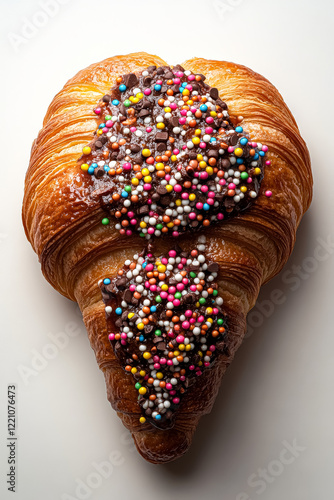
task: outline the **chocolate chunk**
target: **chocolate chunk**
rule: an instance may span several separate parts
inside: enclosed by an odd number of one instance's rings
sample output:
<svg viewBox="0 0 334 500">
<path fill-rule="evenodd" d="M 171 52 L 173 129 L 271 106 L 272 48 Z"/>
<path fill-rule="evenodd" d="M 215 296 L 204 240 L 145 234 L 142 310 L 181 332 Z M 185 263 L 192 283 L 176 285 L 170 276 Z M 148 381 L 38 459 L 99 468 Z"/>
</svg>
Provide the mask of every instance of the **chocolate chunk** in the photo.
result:
<svg viewBox="0 0 334 500">
<path fill-rule="evenodd" d="M 100 166 L 94 169 L 94 176 L 99 179 L 100 178 L 105 174 L 104 168 L 101 166 Z"/>
<path fill-rule="evenodd" d="M 172 72 L 167 70 L 165 73 L 165 77 L 167 80 L 175 78 L 174 77 L 174 76 Z"/>
<path fill-rule="evenodd" d="M 106 103 L 110 102 L 111 98 L 111 96 L 107 94 L 103 96 L 102 101 Z"/>
<path fill-rule="evenodd" d="M 160 152 L 164 152 L 166 149 L 166 144 L 162 142 L 161 142 L 157 144 L 157 151 Z"/>
<path fill-rule="evenodd" d="M 155 140 L 156 142 L 167 141 L 168 139 L 168 132 L 162 131 L 164 132 L 157 132 L 155 136 Z"/>
<path fill-rule="evenodd" d="M 98 149 L 102 148 L 103 144 L 100 140 L 98 140 L 95 142 L 95 146 L 97 150 Z"/>
<path fill-rule="evenodd" d="M 139 208 L 138 213 L 141 215 L 149 213 L 149 207 L 148 205 L 144 205 L 140 207 Z"/>
<path fill-rule="evenodd" d="M 165 342 L 159 342 L 157 345 L 157 349 L 163 351 L 166 349 L 166 345 Z"/>
<path fill-rule="evenodd" d="M 118 279 L 115 284 L 120 291 L 121 291 L 125 288 L 127 281 L 125 277 L 121 277 L 123 278 Z"/>
<path fill-rule="evenodd" d="M 168 195 L 161 197 L 160 204 L 163 206 L 168 206 L 171 202 L 171 198 L 172 200 L 171 196 L 166 196 Z"/>
<path fill-rule="evenodd" d="M 167 89 L 167 86 L 166 85 L 162 85 L 161 89 L 161 93 L 166 93 Z"/>
<path fill-rule="evenodd" d="M 233 133 L 235 134 L 230 135 L 230 144 L 234 146 L 237 144 L 238 140 L 238 138 L 239 138 L 237 133 Z"/>
<path fill-rule="evenodd" d="M 130 148 L 131 152 L 136 153 L 138 153 L 141 149 L 141 147 L 139 145 L 135 144 L 130 144 Z"/>
<path fill-rule="evenodd" d="M 179 118 L 176 116 L 174 116 L 169 119 L 169 123 L 174 127 L 180 126 L 179 125 Z"/>
<path fill-rule="evenodd" d="M 218 272 L 219 268 L 219 267 L 218 263 L 210 263 L 207 268 L 208 271 L 212 273 L 214 272 Z"/>
<path fill-rule="evenodd" d="M 157 189 L 156 190 L 158 194 L 163 196 L 163 195 L 167 194 L 168 191 L 167 191 L 166 187 L 162 185 L 158 185 Z"/>
<path fill-rule="evenodd" d="M 150 114 L 149 110 L 144 108 L 140 110 L 137 116 L 140 118 L 144 118 Z"/>
<path fill-rule="evenodd" d="M 178 85 L 174 85 L 171 87 L 171 91 L 172 90 L 174 94 L 176 94 L 180 93 L 180 86 Z"/>
<path fill-rule="evenodd" d="M 230 167 L 230 161 L 227 159 L 222 159 L 222 168 L 227 169 Z"/>
<path fill-rule="evenodd" d="M 121 114 L 126 117 L 127 116 L 127 112 L 125 107 L 123 103 L 121 105 L 120 103 L 119 109 Z"/>
<path fill-rule="evenodd" d="M 125 291 L 123 295 L 123 300 L 128 303 L 130 303 L 133 296 L 132 292 L 129 289 Z"/>
<path fill-rule="evenodd" d="M 150 108 L 154 105 L 153 104 L 150 100 L 145 97 L 142 99 L 143 107 L 144 108 Z"/>
<path fill-rule="evenodd" d="M 217 99 L 216 104 L 220 106 L 221 108 L 225 110 L 226 108 L 227 110 L 227 104 L 223 101 L 221 99 Z"/>
<path fill-rule="evenodd" d="M 146 76 L 143 81 L 144 86 L 150 86 L 151 82 L 152 82 L 152 78 L 150 76 Z"/>
<path fill-rule="evenodd" d="M 115 326 L 118 328 L 120 328 L 122 325 L 122 319 L 120 316 L 115 322 Z"/>
<path fill-rule="evenodd" d="M 123 81 L 127 88 L 129 89 L 138 84 L 138 80 L 137 76 L 133 73 L 130 73 L 123 76 Z"/>
<path fill-rule="evenodd" d="M 157 73 L 158 75 L 162 75 L 164 73 L 164 69 L 162 67 L 158 67 L 160 68 L 157 68 Z"/>
<path fill-rule="evenodd" d="M 149 325 L 145 325 L 144 330 L 146 334 L 147 334 L 151 333 L 154 327 L 152 324 L 147 324 Z"/>
<path fill-rule="evenodd" d="M 212 99 L 216 100 L 219 96 L 219 94 L 218 89 L 213 87 L 212 89 L 211 87 L 209 94 Z"/>
<path fill-rule="evenodd" d="M 149 73 L 153 73 L 156 69 L 156 66 L 154 65 L 152 65 L 148 67 L 147 70 Z"/>
<path fill-rule="evenodd" d="M 160 199 L 160 195 L 156 192 L 152 195 L 152 199 L 154 202 L 158 202 Z"/>
<path fill-rule="evenodd" d="M 208 156 L 217 159 L 219 154 L 217 150 L 214 150 L 212 149 L 208 151 Z"/>
</svg>

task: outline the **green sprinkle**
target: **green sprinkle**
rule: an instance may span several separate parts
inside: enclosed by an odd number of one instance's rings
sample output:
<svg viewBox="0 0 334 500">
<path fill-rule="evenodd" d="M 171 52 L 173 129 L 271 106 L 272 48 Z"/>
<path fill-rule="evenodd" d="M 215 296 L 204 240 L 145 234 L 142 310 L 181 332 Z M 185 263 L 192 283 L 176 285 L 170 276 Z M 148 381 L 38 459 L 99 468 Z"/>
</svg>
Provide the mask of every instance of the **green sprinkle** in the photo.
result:
<svg viewBox="0 0 334 500">
<path fill-rule="evenodd" d="M 202 296 L 199 300 L 200 305 L 201 304 L 205 304 L 206 303 L 206 299 L 203 297 Z"/>
<path fill-rule="evenodd" d="M 141 237 L 145 237 L 145 235 L 142 231 L 139 235 Z"/>
<path fill-rule="evenodd" d="M 160 295 L 156 297 L 155 300 L 156 302 L 161 303 L 162 301 L 162 297 L 161 299 Z"/>
<path fill-rule="evenodd" d="M 141 387 L 141 385 L 138 381 L 135 385 L 135 387 L 138 391 Z"/>
<path fill-rule="evenodd" d="M 155 332 L 156 337 L 157 336 L 161 336 L 162 334 L 161 330 L 157 329 Z"/>
<path fill-rule="evenodd" d="M 240 176 L 241 178 L 241 179 L 245 180 L 248 179 L 249 176 L 247 172 L 242 172 Z"/>
<path fill-rule="evenodd" d="M 163 227 L 163 225 L 161 224 L 157 224 L 156 227 L 156 229 L 161 230 Z"/>
<path fill-rule="evenodd" d="M 131 102 L 129 100 L 125 100 L 123 104 L 124 104 L 125 107 L 127 107 L 131 106 Z"/>
<path fill-rule="evenodd" d="M 102 222 L 103 225 L 108 225 L 110 221 L 109 218 L 103 218 L 101 222 Z"/>
<path fill-rule="evenodd" d="M 191 270 L 190 275 L 193 279 L 194 278 L 196 277 L 196 273 L 192 271 Z"/>
<path fill-rule="evenodd" d="M 176 291 L 175 296 L 176 299 L 180 299 L 182 296 L 183 295 L 179 292 L 177 292 Z"/>
<path fill-rule="evenodd" d="M 132 188 L 131 187 L 130 185 L 126 186 L 125 185 L 124 189 L 126 192 L 130 192 Z"/>
<path fill-rule="evenodd" d="M 213 292 L 213 296 L 217 296 L 218 294 L 218 290 L 214 290 Z"/>
<path fill-rule="evenodd" d="M 225 321 L 221 318 L 217 320 L 217 324 L 220 325 L 222 325 L 224 322 Z"/>
</svg>

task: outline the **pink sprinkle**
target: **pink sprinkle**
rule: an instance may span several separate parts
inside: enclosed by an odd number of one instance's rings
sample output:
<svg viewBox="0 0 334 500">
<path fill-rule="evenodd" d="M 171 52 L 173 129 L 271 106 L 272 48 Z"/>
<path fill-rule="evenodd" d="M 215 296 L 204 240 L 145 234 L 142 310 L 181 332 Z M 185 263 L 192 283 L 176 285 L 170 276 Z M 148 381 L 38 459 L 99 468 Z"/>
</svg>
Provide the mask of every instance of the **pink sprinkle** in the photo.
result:
<svg viewBox="0 0 334 500">
<path fill-rule="evenodd" d="M 192 85 L 188 84 L 188 86 L 187 84 L 185 88 L 190 91 L 192 91 L 193 88 Z"/>
<path fill-rule="evenodd" d="M 188 321 L 184 321 L 182 324 L 182 326 L 184 329 L 188 329 L 190 327 L 190 323 Z"/>
<path fill-rule="evenodd" d="M 166 299 L 168 296 L 167 292 L 163 291 L 160 293 L 160 295 L 162 299 Z"/>
<path fill-rule="evenodd" d="M 161 358 L 160 361 L 161 366 L 162 365 L 166 364 L 167 361 L 166 358 Z"/>
<path fill-rule="evenodd" d="M 104 127 L 102 130 L 103 133 L 106 133 L 110 130 L 106 127 Z"/>
<path fill-rule="evenodd" d="M 127 342 L 123 339 L 122 338 L 121 343 L 122 345 L 126 345 Z"/>
<path fill-rule="evenodd" d="M 151 291 L 154 292 L 156 291 L 157 287 L 156 285 L 151 285 L 150 288 Z"/>
<path fill-rule="evenodd" d="M 164 265 L 168 264 L 168 259 L 165 257 L 161 259 L 162 264 L 164 264 Z"/>
<path fill-rule="evenodd" d="M 110 335 L 109 333 L 109 338 L 110 340 L 114 340 L 115 338 L 115 334 L 111 333 Z"/>
<path fill-rule="evenodd" d="M 101 108 L 98 108 L 94 109 L 95 114 L 100 114 L 101 112 Z"/>
<path fill-rule="evenodd" d="M 213 128 L 211 127 L 206 127 L 205 130 L 206 135 L 207 134 L 211 134 L 213 132 Z"/>
<path fill-rule="evenodd" d="M 207 192 L 209 188 L 208 187 L 207 185 L 203 185 L 201 188 L 201 190 L 203 193 Z"/>
<path fill-rule="evenodd" d="M 180 113 L 181 113 L 182 116 L 187 116 L 187 110 L 183 109 L 182 109 Z"/>
<path fill-rule="evenodd" d="M 190 288 L 191 291 L 196 291 L 197 290 L 196 285 L 191 285 Z"/>
<path fill-rule="evenodd" d="M 195 366 L 194 365 L 190 365 L 189 367 L 189 371 L 190 369 L 191 371 L 195 369 Z"/>
<path fill-rule="evenodd" d="M 176 341 L 179 343 L 183 343 L 185 338 L 183 337 L 185 336 L 179 335 L 176 337 Z"/>
<path fill-rule="evenodd" d="M 124 339 L 128 338 L 127 337 L 127 334 L 123 332 L 121 334 L 121 338 Z"/>
<path fill-rule="evenodd" d="M 144 190 L 148 191 L 151 190 L 151 184 L 144 184 Z"/>
<path fill-rule="evenodd" d="M 168 383 L 166 383 L 166 389 L 168 390 L 172 389 L 172 384 Z M 170 364 L 168 362 L 167 360 L 167 364 Z M 171 361 L 170 359 L 169 361 Z"/>
<path fill-rule="evenodd" d="M 262 151 L 267 152 L 268 150 L 268 146 L 264 145 L 262 145 Z"/>
<path fill-rule="evenodd" d="M 131 170 L 131 163 L 127 162 L 125 162 L 122 166 L 124 170 Z"/>
<path fill-rule="evenodd" d="M 218 213 L 217 215 L 217 219 L 220 220 L 224 219 L 224 215 L 222 213 Z"/>
<path fill-rule="evenodd" d="M 151 94 L 151 89 L 150 88 L 146 88 L 144 91 L 144 94 L 147 96 Z"/>
<path fill-rule="evenodd" d="M 190 310 L 186 310 L 185 313 L 186 318 L 187 317 L 191 317 L 192 315 L 192 311 Z"/>
<path fill-rule="evenodd" d="M 174 286 L 170 286 L 172 287 L 169 287 L 168 292 L 172 294 L 174 294 L 176 292 L 176 288 Z"/>
<path fill-rule="evenodd" d="M 132 286 L 131 284 L 129 288 L 130 290 L 130 291 L 134 292 L 136 289 L 135 285 L 133 283 Z"/>
<path fill-rule="evenodd" d="M 151 288 L 150 287 L 149 281 L 146 281 L 145 283 L 145 287 L 147 288 Z"/>
<path fill-rule="evenodd" d="M 182 192 L 181 198 L 185 200 L 187 200 L 189 198 L 189 194 L 185 192 L 183 194 Z"/>
<path fill-rule="evenodd" d="M 271 197 L 272 195 L 272 191 L 268 190 L 265 192 L 265 196 L 267 197 Z"/>
<path fill-rule="evenodd" d="M 231 153 L 234 151 L 234 147 L 233 146 L 229 146 L 228 148 L 228 152 Z"/>
<path fill-rule="evenodd" d="M 213 198 L 208 198 L 207 200 L 207 204 L 211 206 L 211 204 L 212 206 L 215 202 Z"/>
<path fill-rule="evenodd" d="M 226 180 L 224 179 L 220 179 L 219 184 L 224 186 L 226 184 Z"/>
<path fill-rule="evenodd" d="M 136 225 L 137 221 L 136 219 L 131 219 L 130 222 L 131 225 Z"/>
<path fill-rule="evenodd" d="M 216 347 L 213 345 L 212 344 L 209 348 L 210 351 L 213 352 L 215 351 Z"/>
<path fill-rule="evenodd" d="M 181 78 L 184 74 L 182 71 L 177 71 L 175 74 L 176 76 Z"/>
<path fill-rule="evenodd" d="M 188 284 L 189 280 L 187 278 L 183 278 L 182 281 L 183 284 L 186 285 Z"/>
<path fill-rule="evenodd" d="M 194 318 L 190 318 L 189 322 L 192 324 L 194 324 L 196 321 L 196 319 Z"/>
<path fill-rule="evenodd" d="M 151 127 L 147 127 L 146 130 L 149 134 L 152 130 L 152 128 Z"/>
<path fill-rule="evenodd" d="M 228 189 L 234 190 L 236 187 L 237 186 L 233 183 L 229 183 L 228 185 Z"/>
<path fill-rule="evenodd" d="M 171 103 L 169 106 L 172 110 L 176 110 L 177 109 L 177 105 L 175 103 Z"/>
<path fill-rule="evenodd" d="M 156 81 L 156 84 L 161 85 L 163 83 L 162 80 L 160 80 L 160 79 Z"/>
<path fill-rule="evenodd" d="M 176 256 L 176 251 L 174 250 L 170 250 L 169 252 L 169 256 L 173 258 Z"/>
<path fill-rule="evenodd" d="M 172 233 L 173 237 L 178 237 L 179 235 L 178 231 L 173 231 Z"/>
<path fill-rule="evenodd" d="M 180 84 L 180 79 L 178 78 L 174 78 L 174 84 Z"/>
<path fill-rule="evenodd" d="M 114 123 L 110 120 L 106 121 L 106 127 L 110 128 L 111 127 L 112 127 Z"/>
<path fill-rule="evenodd" d="M 252 183 L 253 179 L 250 177 L 249 176 L 246 182 L 248 183 Z"/>
<path fill-rule="evenodd" d="M 166 180 L 169 181 L 171 177 L 168 173 L 165 177 Z"/>
<path fill-rule="evenodd" d="M 171 294 L 167 296 L 167 300 L 169 301 L 173 301 L 174 297 L 175 296 Z"/>
<path fill-rule="evenodd" d="M 179 291 L 183 291 L 184 289 L 184 285 L 182 283 L 178 283 L 177 286 L 177 290 Z"/>
<path fill-rule="evenodd" d="M 271 166 L 271 161 L 269 160 L 268 160 L 264 163 L 269 166 L 270 164 Z"/>
<path fill-rule="evenodd" d="M 218 314 L 219 310 L 217 308 L 213 308 L 213 314 Z"/>
<path fill-rule="evenodd" d="M 191 81 L 195 80 L 195 75 L 189 75 L 188 78 L 189 81 Z"/>
<path fill-rule="evenodd" d="M 158 363 L 154 363 L 154 367 L 155 369 L 159 369 L 160 368 L 160 364 Z"/>
<path fill-rule="evenodd" d="M 210 124 L 214 122 L 214 121 L 213 117 L 210 116 L 206 118 L 206 123 Z"/>
<path fill-rule="evenodd" d="M 194 212 L 189 213 L 189 216 L 188 216 L 190 220 L 192 220 L 196 219 L 196 213 Z"/>
<path fill-rule="evenodd" d="M 199 177 L 201 178 L 199 179 L 207 179 L 209 175 L 208 174 L 207 172 L 201 172 Z M 203 187 L 208 187 L 206 186 L 202 186 L 201 190 Z"/>
<path fill-rule="evenodd" d="M 196 203 L 196 208 L 199 210 L 203 208 L 203 203 L 199 202 Z"/>
<path fill-rule="evenodd" d="M 175 390 L 171 390 L 170 393 L 170 395 L 175 395 L 176 393 L 176 391 Z"/>
<path fill-rule="evenodd" d="M 138 129 L 135 127 L 131 127 L 130 130 L 132 133 L 136 131 Z"/>
<path fill-rule="evenodd" d="M 154 269 L 154 265 L 152 263 L 148 263 L 145 269 L 145 271 L 151 272 L 149 271 L 152 271 Z"/>
<path fill-rule="evenodd" d="M 186 123 L 186 118 L 180 118 L 179 121 L 179 123 L 183 125 L 184 124 Z"/>
<path fill-rule="evenodd" d="M 206 147 L 206 143 L 204 142 L 200 142 L 199 146 L 201 149 L 205 149 Z"/>
<path fill-rule="evenodd" d="M 173 301 L 173 305 L 176 307 L 178 307 L 180 304 L 180 300 L 178 299 L 174 299 Z"/>
<path fill-rule="evenodd" d="M 174 404 L 178 404 L 180 401 L 180 399 L 176 397 L 177 398 L 173 398 L 173 402 Z"/>
<path fill-rule="evenodd" d="M 198 321 L 201 322 L 205 321 L 203 320 L 205 319 L 203 315 L 202 315 L 198 317 Z"/>
<path fill-rule="evenodd" d="M 183 267 L 182 263 L 179 263 L 177 267 L 178 267 L 179 270 L 182 270 L 184 266 Z"/>
<path fill-rule="evenodd" d="M 182 191 L 182 186 L 178 184 L 177 183 L 174 187 L 174 191 L 179 193 L 180 192 Z"/>
</svg>

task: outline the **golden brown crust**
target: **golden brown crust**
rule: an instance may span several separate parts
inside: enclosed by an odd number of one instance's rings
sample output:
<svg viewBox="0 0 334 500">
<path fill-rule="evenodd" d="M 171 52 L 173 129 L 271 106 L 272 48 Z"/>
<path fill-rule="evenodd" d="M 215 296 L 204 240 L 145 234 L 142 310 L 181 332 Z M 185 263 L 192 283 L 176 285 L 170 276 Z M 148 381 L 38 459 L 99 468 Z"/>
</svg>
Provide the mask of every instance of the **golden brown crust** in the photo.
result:
<svg viewBox="0 0 334 500">
<path fill-rule="evenodd" d="M 122 238 L 111 223 L 107 228 L 99 223 L 104 214 L 97 197 L 93 195 L 90 180 L 82 174 L 76 163 L 83 146 L 91 140 L 97 122 L 92 116 L 92 108 L 110 88 L 115 76 L 151 66 L 167 64 L 158 57 L 142 53 L 110 58 L 82 70 L 66 84 L 53 100 L 45 117 L 43 127 L 32 147 L 31 158 L 26 178 L 23 208 L 23 222 L 27 236 L 39 257 L 45 277 L 58 291 L 79 304 L 98 363 L 105 376 L 108 398 L 125 425 L 131 430 L 138 450 L 146 459 L 154 463 L 162 463 L 175 459 L 187 450 L 200 417 L 211 410 L 223 375 L 241 342 L 245 331 L 246 314 L 255 303 L 261 285 L 277 274 L 286 262 L 294 245 L 296 230 L 303 214 L 310 205 L 312 194 L 312 178 L 308 150 L 300 135 L 295 121 L 279 93 L 266 79 L 247 68 L 236 64 L 194 58 L 181 64 L 187 69 L 205 74 L 210 85 L 218 88 L 232 115 L 243 117 L 242 125 L 254 139 L 269 146 L 268 158 L 273 162 L 266 170 L 261 190 L 271 189 L 273 197 L 259 196 L 250 210 L 224 223 L 201 232 L 207 236 L 207 255 L 220 264 L 219 287 L 229 318 L 228 349 L 185 395 L 173 429 L 165 431 L 155 429 L 148 424 L 139 424 L 140 409 L 137 403 L 137 394 L 132 383 L 115 358 L 107 336 L 103 304 L 97 282 L 101 277 L 114 275 L 125 259 L 131 257 L 136 249 L 141 250 L 143 245 L 140 237 Z M 171 242 L 167 236 L 157 242 L 157 251 L 165 251 Z M 186 235 L 179 238 L 180 245 L 190 250 L 191 238 Z"/>
</svg>

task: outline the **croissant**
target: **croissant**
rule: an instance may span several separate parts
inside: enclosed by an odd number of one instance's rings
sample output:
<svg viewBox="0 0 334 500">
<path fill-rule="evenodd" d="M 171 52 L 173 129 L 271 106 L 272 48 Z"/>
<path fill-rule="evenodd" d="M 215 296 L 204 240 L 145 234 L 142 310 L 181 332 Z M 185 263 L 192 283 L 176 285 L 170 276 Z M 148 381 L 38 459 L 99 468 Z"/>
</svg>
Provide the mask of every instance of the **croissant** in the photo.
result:
<svg viewBox="0 0 334 500">
<path fill-rule="evenodd" d="M 151 463 L 163 463 L 176 459 L 187 451 L 200 418 L 211 410 L 223 376 L 242 341 L 246 327 L 246 315 L 255 303 L 261 286 L 281 270 L 292 251 L 300 219 L 310 205 L 312 194 L 312 178 L 309 154 L 293 117 L 276 88 L 265 78 L 243 66 L 231 63 L 194 58 L 172 68 L 158 57 L 143 52 L 109 58 L 90 66 L 73 77 L 55 97 L 48 109 L 42 128 L 33 144 L 26 179 L 22 214 L 26 235 L 39 258 L 44 276 L 57 291 L 79 304 L 97 362 L 105 377 L 108 399 L 125 426 L 130 430 L 139 453 Z"/>
</svg>

